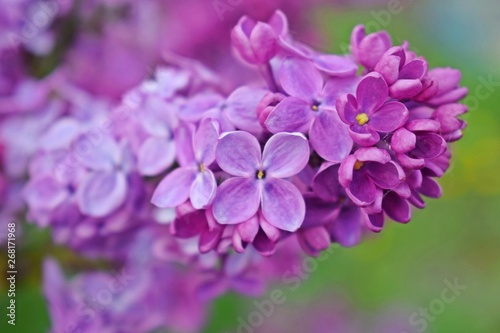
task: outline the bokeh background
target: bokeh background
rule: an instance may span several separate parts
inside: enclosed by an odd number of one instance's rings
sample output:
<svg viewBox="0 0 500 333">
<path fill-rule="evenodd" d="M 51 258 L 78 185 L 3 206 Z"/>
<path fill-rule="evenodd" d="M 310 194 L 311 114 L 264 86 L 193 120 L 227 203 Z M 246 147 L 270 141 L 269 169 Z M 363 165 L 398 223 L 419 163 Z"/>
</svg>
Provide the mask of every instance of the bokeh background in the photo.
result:
<svg viewBox="0 0 500 333">
<path fill-rule="evenodd" d="M 282 290 L 287 300 L 264 320 L 259 332 L 320 332 L 320 327 L 332 327 L 327 332 L 380 332 L 385 332 L 383 322 L 396 320 L 401 327 L 393 333 L 415 332 L 424 327 L 423 323 L 411 325 L 411 319 L 426 318 L 418 315 L 421 308 L 434 307 L 425 323 L 425 332 L 455 332 L 500 333 L 500 111 L 500 3 L 496 0 L 413 0 L 401 1 L 400 12 L 391 15 L 388 10 L 394 1 L 380 1 L 369 6 L 359 1 L 345 0 L 330 6 L 313 9 L 308 18 L 308 24 L 318 26 L 325 32 L 324 39 L 315 46 L 342 53 L 348 45 L 350 32 L 355 24 L 364 23 L 369 30 L 388 29 L 396 43 L 407 39 L 413 48 L 426 57 L 431 67 L 448 66 L 460 69 L 463 74 L 463 85 L 469 87 L 469 96 L 466 102 L 471 109 L 464 118 L 469 122 L 464 137 L 453 149 L 454 156 L 451 169 L 441 181 L 445 195 L 439 200 L 428 200 L 427 209 L 415 212 L 413 220 L 406 226 L 391 222 L 379 235 L 371 237 L 357 247 L 348 249 L 336 247 L 293 291 L 285 281 L 270 288 L 269 293 L 276 289 Z M 99 265 L 82 259 L 69 251 L 52 245 L 49 232 L 25 225 L 18 241 L 18 264 L 17 323 L 15 328 L 7 325 L 2 311 L 0 332 L 46 332 L 50 325 L 46 306 L 41 291 L 41 262 L 46 255 L 57 257 L 65 268 L 76 270 Z M 230 293 L 214 302 L 205 331 L 214 333 L 237 332 L 240 317 L 245 321 L 256 308 L 254 300 Z M 448 285 L 456 280 L 467 288 L 442 308 L 437 305 Z M 6 307 L 6 283 L 4 279 L 0 280 L 1 310 Z M 6 271 L 5 249 L 1 249 L 0 270 Z M 269 294 L 256 301 L 269 299 Z"/>
</svg>

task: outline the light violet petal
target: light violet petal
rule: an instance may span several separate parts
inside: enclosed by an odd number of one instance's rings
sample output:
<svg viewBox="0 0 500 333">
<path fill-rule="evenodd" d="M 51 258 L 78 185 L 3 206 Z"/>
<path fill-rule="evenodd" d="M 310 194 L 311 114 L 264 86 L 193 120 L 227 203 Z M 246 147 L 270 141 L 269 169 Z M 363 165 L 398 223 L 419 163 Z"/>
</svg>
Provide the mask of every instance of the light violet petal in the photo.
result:
<svg viewBox="0 0 500 333">
<path fill-rule="evenodd" d="M 256 214 L 260 204 L 260 190 L 259 185 L 255 179 L 243 178 L 237 177 L 225 181 L 218 189 L 213 205 L 213 211 L 215 219 L 221 224 L 237 224 L 246 221 Z"/>
<path fill-rule="evenodd" d="M 152 197 L 151 201 L 155 206 L 163 208 L 174 207 L 184 203 L 189 198 L 191 186 L 196 177 L 196 169 L 192 168 L 178 168 L 167 175 L 158 185 Z"/>
<path fill-rule="evenodd" d="M 176 149 L 177 159 L 180 166 L 191 166 L 195 164 L 195 157 L 193 147 L 193 139 L 195 131 L 194 125 L 186 123 L 183 123 L 175 130 L 174 135 L 176 145 Z"/>
<path fill-rule="evenodd" d="M 323 86 L 323 80 L 321 74 L 309 60 L 297 58 L 286 58 L 282 64 L 279 73 L 280 81 L 283 88 L 289 95 L 300 98 L 304 101 L 312 103 L 321 93 Z"/>
<path fill-rule="evenodd" d="M 330 162 L 339 162 L 349 155 L 353 146 L 353 142 L 349 134 L 349 127 L 344 123 L 340 119 L 335 111 L 322 110 L 316 117 L 312 124 L 309 135 L 311 144 L 316 151 L 321 157 Z"/>
<path fill-rule="evenodd" d="M 125 176 L 122 172 L 103 172 L 89 173 L 78 189 L 77 194 L 77 200 L 80 210 L 85 214 L 94 217 L 103 217 L 109 214 L 119 207 L 124 201 L 126 197 L 127 188 L 127 184 Z"/>
<path fill-rule="evenodd" d="M 358 67 L 356 63 L 350 58 L 345 56 L 333 55 L 319 55 L 314 58 L 314 60 L 317 68 L 322 71 L 330 75 L 340 77 L 347 77 L 356 74 Z"/>
<path fill-rule="evenodd" d="M 213 173 L 209 170 L 205 170 L 204 172 L 199 172 L 196 176 L 196 178 L 192 184 L 190 192 L 190 199 L 192 204 L 194 208 L 199 209 L 205 208 L 211 203 L 215 196 L 217 185 L 216 180 Z"/>
<path fill-rule="evenodd" d="M 301 133 L 279 133 L 270 138 L 265 146 L 263 153 L 263 167 L 267 175 L 277 178 L 285 178 L 290 177 L 300 172 L 308 163 L 310 153 L 308 141 Z"/>
<path fill-rule="evenodd" d="M 217 146 L 219 134 L 219 124 L 217 121 L 210 118 L 206 118 L 201 122 L 199 127 L 194 136 L 193 143 L 194 152 L 196 159 L 198 163 L 203 163 L 205 166 L 209 166 L 215 159 L 216 146 Z"/>
<path fill-rule="evenodd" d="M 256 61 L 261 64 L 266 63 L 272 58 L 276 55 L 277 49 L 277 39 L 278 37 L 275 32 L 271 26 L 262 22 L 258 22 L 254 28 L 250 36 L 250 44 L 253 52 L 255 56 Z"/>
<path fill-rule="evenodd" d="M 256 172 L 261 166 L 261 149 L 258 140 L 252 135 L 246 132 L 239 131 L 225 133 L 221 136 L 216 151 L 216 160 L 221 169 L 230 174 L 235 176 L 248 177 L 254 177 Z"/>
<path fill-rule="evenodd" d="M 303 197 L 295 186 L 289 182 L 281 179 L 274 179 L 266 179 L 263 185 L 262 198 L 262 213 L 264 217 L 270 224 L 279 229 L 292 232 L 296 231 L 300 227 L 304 220 L 305 214 L 305 203 Z"/>
<path fill-rule="evenodd" d="M 155 176 L 167 170 L 173 163 L 175 159 L 175 142 L 162 138 L 150 137 L 141 146 L 138 153 L 138 169 L 141 175 L 150 176 Z"/>
<path fill-rule="evenodd" d="M 23 190 L 23 196 L 30 208 L 41 209 L 54 209 L 66 199 L 69 194 L 67 190 L 65 190 L 64 186 L 58 182 L 51 176 L 42 176 L 42 177 L 31 179 Z"/>
<path fill-rule="evenodd" d="M 302 100 L 294 97 L 287 97 L 278 104 L 270 113 L 265 123 L 265 125 L 269 131 L 273 133 L 286 132 L 299 132 L 306 133 L 308 130 L 313 116 L 311 106 Z"/>
<path fill-rule="evenodd" d="M 244 86 L 237 89 L 227 98 L 225 111 L 230 121 L 236 128 L 253 133 L 258 133 L 262 130 L 257 117 L 257 106 L 267 92 L 262 89 L 257 89 Z"/>
</svg>

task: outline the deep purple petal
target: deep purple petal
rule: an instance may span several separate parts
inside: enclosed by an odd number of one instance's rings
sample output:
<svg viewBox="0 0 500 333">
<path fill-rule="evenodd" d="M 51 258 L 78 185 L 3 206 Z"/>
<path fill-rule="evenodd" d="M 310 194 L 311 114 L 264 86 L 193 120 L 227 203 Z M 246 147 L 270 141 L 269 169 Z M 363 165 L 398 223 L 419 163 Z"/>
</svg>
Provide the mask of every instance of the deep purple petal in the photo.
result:
<svg viewBox="0 0 500 333">
<path fill-rule="evenodd" d="M 426 133 L 417 135 L 416 148 L 412 151 L 412 155 L 418 158 L 425 158 L 430 159 L 435 158 L 441 155 L 445 151 L 447 146 L 445 141 L 440 135 L 433 133 Z"/>
<path fill-rule="evenodd" d="M 390 161 L 389 163 L 383 164 L 375 162 L 366 162 L 363 168 L 369 176 L 374 183 L 381 188 L 386 189 L 392 189 L 396 187 L 401 181 L 400 176 L 394 162 Z"/>
<path fill-rule="evenodd" d="M 345 94 L 340 96 L 336 103 L 336 108 L 338 112 L 340 119 L 347 124 L 352 124 L 356 122 L 356 117 L 358 114 L 358 107 L 357 102 L 354 96 L 350 94 Z"/>
<path fill-rule="evenodd" d="M 349 196 L 357 205 L 361 206 L 365 206 L 370 204 L 375 201 L 377 190 L 376 186 L 364 172 L 356 171 L 353 175 L 353 179 L 346 191 Z"/>
<path fill-rule="evenodd" d="M 442 196 L 442 191 L 441 187 L 437 181 L 436 181 L 432 178 L 428 177 L 424 177 L 422 180 L 422 185 L 420 189 L 419 190 L 422 194 L 428 197 L 434 198 L 438 198 Z"/>
<path fill-rule="evenodd" d="M 350 206 L 343 208 L 335 221 L 331 225 L 329 228 L 330 233 L 333 239 L 341 245 L 345 247 L 351 247 L 357 245 L 360 241 L 363 227 L 366 222 L 366 215 L 357 207 L 351 204 Z"/>
<path fill-rule="evenodd" d="M 263 151 L 263 168 L 269 176 L 277 178 L 285 178 L 290 177 L 300 172 L 307 164 L 309 160 L 310 151 L 308 141 L 302 134 L 296 133 L 278 133 L 269 139 Z"/>
<path fill-rule="evenodd" d="M 382 213 L 378 213 L 376 214 L 371 214 L 370 213 L 369 218 L 367 221 L 367 225 L 373 232 L 377 232 L 377 233 L 381 231 L 384 225 L 384 214 Z"/>
<path fill-rule="evenodd" d="M 237 177 L 227 180 L 219 187 L 213 204 L 213 211 L 215 219 L 221 224 L 235 224 L 243 222 L 251 218 L 258 210 L 260 203 L 260 191 L 258 182 L 253 179 Z"/>
<path fill-rule="evenodd" d="M 327 249 L 330 245 L 330 236 L 328 232 L 323 226 L 318 227 L 308 228 L 300 231 L 298 235 L 299 242 L 304 251 L 308 254 L 312 256 L 318 256 L 322 251 Z"/>
<path fill-rule="evenodd" d="M 177 206 L 185 202 L 189 197 L 191 186 L 196 177 L 197 170 L 194 168 L 178 168 L 167 175 L 158 185 L 152 197 L 151 202 L 155 205 L 162 208 L 173 207 Z"/>
<path fill-rule="evenodd" d="M 254 177 L 256 172 L 261 166 L 261 149 L 258 141 L 254 136 L 246 132 L 240 131 L 224 133 L 220 138 L 216 151 L 216 160 L 221 169 L 234 176 L 250 177 Z"/>
<path fill-rule="evenodd" d="M 289 182 L 281 179 L 275 179 L 271 178 L 264 181 L 262 195 L 262 213 L 266 220 L 272 225 L 279 229 L 292 232 L 298 229 L 304 221 L 305 213 L 305 205 L 303 197 L 295 186 Z"/>
<path fill-rule="evenodd" d="M 397 222 L 406 223 L 410 221 L 411 217 L 411 210 L 408 201 L 404 199 L 394 192 L 388 192 L 385 196 L 383 202 L 383 208 L 385 213 L 392 219 Z"/>
</svg>

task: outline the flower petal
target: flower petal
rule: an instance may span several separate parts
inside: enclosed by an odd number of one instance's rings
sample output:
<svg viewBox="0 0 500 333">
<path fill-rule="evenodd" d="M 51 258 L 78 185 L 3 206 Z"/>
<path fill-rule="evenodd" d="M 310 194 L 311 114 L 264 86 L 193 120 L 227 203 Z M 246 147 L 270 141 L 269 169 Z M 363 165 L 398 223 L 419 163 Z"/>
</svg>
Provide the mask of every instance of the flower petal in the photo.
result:
<svg viewBox="0 0 500 333">
<path fill-rule="evenodd" d="M 173 163 L 175 159 L 175 143 L 164 138 L 149 137 L 140 147 L 138 154 L 138 169 L 141 175 L 148 176 L 155 176 L 167 170 Z"/>
<path fill-rule="evenodd" d="M 227 106 L 225 111 L 229 119 L 234 126 L 239 129 L 253 133 L 258 133 L 262 130 L 257 117 L 257 106 L 267 92 L 262 89 L 257 89 L 244 86 L 237 89 L 227 98 L 226 104 Z"/>
<path fill-rule="evenodd" d="M 124 201 L 126 197 L 127 188 L 127 184 L 125 176 L 122 172 L 106 171 L 90 173 L 77 190 L 77 200 L 80 210 L 85 214 L 94 217 L 103 217 L 109 214 L 119 207 Z"/>
<path fill-rule="evenodd" d="M 177 206 L 185 202 L 189 197 L 191 186 L 196 177 L 196 168 L 181 168 L 183 167 L 176 169 L 167 175 L 159 184 L 156 188 L 151 201 L 154 205 L 162 208 L 173 207 Z"/>
<path fill-rule="evenodd" d="M 364 223 L 366 223 L 366 215 L 357 207 L 353 205 L 348 206 L 343 208 L 335 221 L 331 225 L 329 229 L 332 238 L 341 245 L 345 247 L 351 247 L 357 245 L 360 241 Z"/>
<path fill-rule="evenodd" d="M 310 134 L 310 141 L 312 146 L 321 157 L 330 162 L 339 162 L 349 155 L 353 146 L 353 142 L 349 134 L 349 127 L 342 122 L 335 111 L 322 110 L 316 117 L 311 126 Z"/>
<path fill-rule="evenodd" d="M 379 132 L 388 133 L 394 131 L 404 125 L 404 123 L 408 120 L 409 112 L 405 105 L 399 102 L 388 102 L 380 108 L 370 115 L 369 126 Z"/>
<path fill-rule="evenodd" d="M 194 125 L 186 123 L 183 123 L 175 130 L 174 135 L 176 145 L 176 149 L 177 159 L 180 166 L 192 166 L 195 162 L 195 157 L 193 147 L 193 139 L 195 131 Z"/>
<path fill-rule="evenodd" d="M 345 77 L 355 75 L 358 69 L 357 65 L 350 57 L 335 55 L 325 55 L 321 54 L 313 58 L 315 62 L 317 68 L 322 71 L 330 75 L 338 77 Z"/>
<path fill-rule="evenodd" d="M 310 153 L 308 141 L 301 133 L 278 133 L 269 139 L 265 146 L 263 153 L 263 167 L 267 175 L 277 178 L 285 178 L 290 177 L 300 172 L 308 163 Z"/>
<path fill-rule="evenodd" d="M 210 165 L 215 159 L 215 153 L 219 135 L 219 124 L 217 121 L 210 118 L 206 118 L 201 122 L 199 127 L 194 136 L 193 140 L 193 144 L 194 152 L 197 162 L 202 163 L 206 166 Z"/>
<path fill-rule="evenodd" d="M 235 176 L 248 177 L 254 177 L 256 172 L 261 166 L 261 149 L 258 140 L 252 135 L 246 132 L 239 131 L 225 133 L 221 136 L 216 151 L 216 160 L 221 169 L 230 174 Z"/>
<path fill-rule="evenodd" d="M 323 79 L 320 73 L 316 68 L 309 60 L 289 57 L 284 60 L 279 71 L 280 82 L 284 90 L 291 96 L 297 97 L 307 102 L 314 102 L 314 99 L 319 96 L 323 87 Z"/>
<path fill-rule="evenodd" d="M 359 111 L 365 113 L 369 115 L 374 111 L 381 107 L 388 98 L 388 87 L 385 81 L 381 75 L 375 72 L 373 72 L 364 77 L 359 84 L 356 91 L 356 96 L 359 108 Z"/>
<path fill-rule="evenodd" d="M 339 170 L 340 164 L 324 163 L 318 171 L 314 178 L 312 183 L 312 187 L 315 193 L 321 198 L 328 201 L 335 202 L 339 200 L 342 193 L 342 188 L 339 182 Z M 351 168 L 352 171 L 352 165 Z"/>
<path fill-rule="evenodd" d="M 253 179 L 236 177 L 225 181 L 218 189 L 213 205 L 213 215 L 220 224 L 237 224 L 246 221 L 256 214 L 260 204 L 260 189 L 258 183 Z"/>
<path fill-rule="evenodd" d="M 395 221 L 402 223 L 406 223 L 410 221 L 411 217 L 411 210 L 408 201 L 404 199 L 395 193 L 391 191 L 386 194 L 384 198 L 382 206 L 383 206 L 384 211 L 389 217 Z"/>
<path fill-rule="evenodd" d="M 353 180 L 346 189 L 346 191 L 349 196 L 354 202 L 357 206 L 366 206 L 374 202 L 376 198 L 377 193 L 377 189 L 375 185 L 367 175 L 363 172 L 358 171 L 353 173 Z"/>
<path fill-rule="evenodd" d="M 300 132 L 305 133 L 308 131 L 312 117 L 312 111 L 311 106 L 299 98 L 291 97 L 287 97 L 280 102 L 270 113 L 265 122 L 265 126 L 271 133 L 288 132 Z"/>
<path fill-rule="evenodd" d="M 215 196 L 217 185 L 216 180 L 213 173 L 209 170 L 205 170 L 204 172 L 199 172 L 196 176 L 196 178 L 192 184 L 190 192 L 190 199 L 192 204 L 194 208 L 199 209 L 206 208 L 206 206 L 210 204 Z"/>
<path fill-rule="evenodd" d="M 386 189 L 393 189 L 398 186 L 401 181 L 399 175 L 398 170 L 394 162 L 390 161 L 389 163 L 383 164 L 375 162 L 366 162 L 363 168 L 370 178 L 375 184 L 381 188 Z"/>
<path fill-rule="evenodd" d="M 23 196 L 30 208 L 41 209 L 54 209 L 67 198 L 69 194 L 62 184 L 56 181 L 52 176 L 47 175 L 35 179 L 31 179 L 23 190 Z"/>
<path fill-rule="evenodd" d="M 262 195 L 262 212 L 264 217 L 270 224 L 279 229 L 292 232 L 296 231 L 300 227 L 304 220 L 305 214 L 305 203 L 303 197 L 295 186 L 289 182 L 281 179 L 274 179 L 273 178 L 265 180 Z"/>
</svg>

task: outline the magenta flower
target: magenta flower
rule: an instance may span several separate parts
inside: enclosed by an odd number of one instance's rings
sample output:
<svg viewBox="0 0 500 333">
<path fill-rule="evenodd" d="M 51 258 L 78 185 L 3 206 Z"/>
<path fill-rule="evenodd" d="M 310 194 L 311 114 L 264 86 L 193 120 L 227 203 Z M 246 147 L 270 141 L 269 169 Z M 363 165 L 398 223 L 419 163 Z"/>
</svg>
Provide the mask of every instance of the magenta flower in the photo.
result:
<svg viewBox="0 0 500 333">
<path fill-rule="evenodd" d="M 383 189 L 388 190 L 395 189 L 404 177 L 404 173 L 398 165 L 392 161 L 388 152 L 382 149 L 373 147 L 371 148 L 361 148 L 354 153 L 343 160 L 338 171 L 340 184 L 345 188 L 347 194 L 356 205 L 363 207 L 374 205 L 374 209 L 380 211 L 380 206 L 383 195 Z"/>
<path fill-rule="evenodd" d="M 393 47 L 386 52 L 376 66 L 374 70 L 382 75 L 389 87 L 389 94 L 392 98 L 399 99 L 409 99 L 418 95 L 424 87 L 423 81 L 426 77 L 428 68 L 428 63 L 423 59 L 407 59 L 405 50 L 401 47 Z"/>
<path fill-rule="evenodd" d="M 214 215 L 217 221 L 222 224 L 237 224 L 248 220 L 258 212 L 260 206 L 264 217 L 270 224 L 279 229 L 289 231 L 294 231 L 298 229 L 303 221 L 305 213 L 304 199 L 296 187 L 284 179 L 296 175 L 304 168 L 309 159 L 309 146 L 307 140 L 301 133 L 280 133 L 273 136 L 266 144 L 262 154 L 259 143 L 256 138 L 245 132 L 238 132 L 225 133 L 220 139 L 216 153 L 217 162 L 224 171 L 236 177 L 225 181 L 219 188 L 213 206 Z"/>
<path fill-rule="evenodd" d="M 370 146 L 376 144 L 380 139 L 379 132 L 386 133 L 390 133 L 401 127 L 407 120 L 409 116 L 408 110 L 404 104 L 394 101 L 387 101 L 388 97 L 388 87 L 382 76 L 377 73 L 371 73 L 361 80 L 356 91 L 356 97 L 350 94 L 344 94 L 338 99 L 336 104 L 340 117 L 346 124 L 350 125 L 349 133 L 352 139 L 361 146 Z"/>
<path fill-rule="evenodd" d="M 151 202 L 158 207 L 174 207 L 183 203 L 189 198 L 193 206 L 197 209 L 203 208 L 210 204 L 214 197 L 217 185 L 213 172 L 209 168 L 210 164 L 215 161 L 215 152 L 219 130 L 217 122 L 207 117 L 200 125 L 195 134 L 193 125 L 186 124 L 178 128 L 176 132 L 177 155 L 180 166 L 169 174 L 160 182 L 153 195 Z"/>
<path fill-rule="evenodd" d="M 436 121 L 428 119 L 418 119 L 410 121 L 403 127 L 397 130 L 393 135 L 391 139 L 391 149 L 396 152 L 396 157 L 399 163 L 404 167 L 408 169 L 420 169 L 425 167 L 425 160 L 436 158 L 445 152 L 447 146 L 445 141 L 442 136 L 438 134 L 440 129 L 440 124 Z"/>
<path fill-rule="evenodd" d="M 351 52 L 359 63 L 369 70 L 373 70 L 384 54 L 392 45 L 391 39 L 387 32 L 383 31 L 366 35 L 365 29 L 363 25 L 357 25 L 354 29 L 351 35 Z"/>
<path fill-rule="evenodd" d="M 279 76 L 282 87 L 290 96 L 283 99 L 269 114 L 264 124 L 271 133 L 288 132 L 296 132 L 309 133 L 309 138 L 312 146 L 319 155 L 325 159 L 334 162 L 339 162 L 350 153 L 352 146 L 352 141 L 348 135 L 348 129 L 339 118 L 335 110 L 335 100 L 342 88 L 333 81 L 324 82 L 320 72 L 307 60 L 295 58 L 287 58 L 283 63 L 279 72 Z"/>
</svg>

